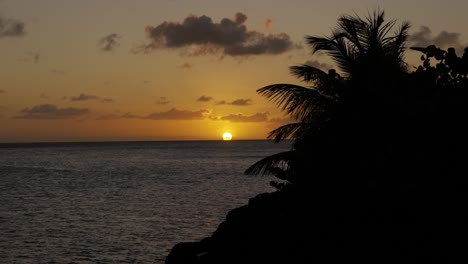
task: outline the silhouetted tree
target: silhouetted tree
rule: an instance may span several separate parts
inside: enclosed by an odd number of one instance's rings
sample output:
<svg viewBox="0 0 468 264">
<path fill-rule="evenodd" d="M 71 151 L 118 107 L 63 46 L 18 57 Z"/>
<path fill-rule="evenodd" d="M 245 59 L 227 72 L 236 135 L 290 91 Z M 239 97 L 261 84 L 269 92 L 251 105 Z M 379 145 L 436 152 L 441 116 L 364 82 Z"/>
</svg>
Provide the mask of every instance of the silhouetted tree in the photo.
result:
<svg viewBox="0 0 468 264">
<path fill-rule="evenodd" d="M 308 85 L 278 84 L 263 87 L 257 91 L 274 102 L 296 121 L 273 130 L 268 137 L 276 141 L 292 138 L 294 142 L 291 150 L 264 158 L 247 169 L 247 174 L 272 174 L 286 182 L 272 184 L 283 191 L 258 195 L 245 206 L 232 210 L 213 235 L 199 243 L 186 243 L 174 248 L 166 263 L 338 263 L 355 260 L 364 263 L 452 263 L 466 258 L 467 233 L 463 228 L 468 220 L 468 213 L 465 209 L 468 185 L 465 179 L 468 143 L 468 129 L 465 123 L 468 115 L 468 47 L 460 58 L 453 49 L 442 50 L 434 46 L 413 49 L 422 52 L 422 65 L 409 73 L 403 60 L 408 24 L 404 23 L 393 36 L 388 34 L 395 22 L 384 23 L 384 12 L 376 12 L 366 19 L 344 16 L 339 19 L 337 28 L 330 37 L 306 37 L 314 52 L 321 51 L 327 53 L 337 64 L 339 71 L 331 70 L 327 73 L 307 65 L 291 67 L 291 73 L 304 81 Z"/>
<path fill-rule="evenodd" d="M 246 174 L 273 174 L 280 179 L 300 185 L 304 182 L 316 181 L 336 172 L 333 168 L 350 165 L 348 159 L 354 155 L 353 149 L 363 147 L 356 143 L 365 138 L 370 139 L 376 130 L 382 126 L 383 119 L 391 115 L 388 106 L 395 104 L 388 95 L 399 92 L 397 88 L 407 72 L 403 58 L 409 23 L 403 23 L 393 36 L 389 34 L 396 21 L 385 22 L 383 11 L 377 11 L 365 18 L 345 15 L 339 18 L 337 27 L 329 37 L 306 36 L 307 43 L 312 47 L 313 52 L 323 52 L 333 59 L 339 70 L 339 75 L 333 68 L 326 73 L 314 67 L 306 65 L 295 66 L 290 68 L 292 74 L 302 79 L 308 86 L 301 86 L 290 84 L 275 84 L 259 89 L 258 92 L 273 101 L 297 122 L 277 128 L 269 134 L 269 138 L 278 141 L 290 138 L 294 140 L 292 150 L 267 157 L 254 164 L 246 170 Z M 273 185 L 280 188 L 284 186 L 273 181 Z M 359 153 L 367 150 L 357 149 Z"/>
</svg>

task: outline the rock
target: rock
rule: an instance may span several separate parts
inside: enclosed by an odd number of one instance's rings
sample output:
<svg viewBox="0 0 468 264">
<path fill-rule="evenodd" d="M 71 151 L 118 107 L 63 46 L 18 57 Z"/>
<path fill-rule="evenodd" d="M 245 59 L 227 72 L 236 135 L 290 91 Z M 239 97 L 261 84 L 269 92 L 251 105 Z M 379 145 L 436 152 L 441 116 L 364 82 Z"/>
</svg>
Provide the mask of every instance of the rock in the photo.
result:
<svg viewBox="0 0 468 264">
<path fill-rule="evenodd" d="M 270 193 L 261 194 L 251 199 L 247 205 L 231 210 L 212 236 L 199 242 L 177 244 L 166 259 L 166 264 L 273 263 L 331 263 L 348 262 L 355 260 L 361 263 L 396 263 L 448 261 L 461 257 L 466 259 L 464 248 L 468 246 L 465 238 L 468 234 L 463 228 L 468 219 L 466 211 L 466 194 L 458 193 L 432 194 L 427 191 L 399 197 L 390 196 L 376 192 L 362 193 L 354 197 L 349 193 L 342 193 L 335 198 L 331 194 L 327 200 L 324 194 L 300 194 L 295 192 L 278 191 Z M 356 193 L 357 189 L 350 192 Z"/>
</svg>

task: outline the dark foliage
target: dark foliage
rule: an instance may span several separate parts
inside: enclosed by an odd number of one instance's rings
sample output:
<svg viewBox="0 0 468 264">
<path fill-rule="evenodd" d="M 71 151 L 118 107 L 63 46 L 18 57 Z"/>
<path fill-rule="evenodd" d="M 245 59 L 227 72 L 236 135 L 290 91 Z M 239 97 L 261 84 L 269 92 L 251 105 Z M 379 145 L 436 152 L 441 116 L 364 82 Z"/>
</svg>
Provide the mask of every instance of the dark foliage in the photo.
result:
<svg viewBox="0 0 468 264">
<path fill-rule="evenodd" d="M 340 75 L 332 70 L 327 73 L 306 65 L 291 67 L 292 74 L 301 78 L 308 86 L 281 84 L 264 87 L 258 91 L 298 121 L 273 130 L 269 138 L 278 141 L 292 138 L 294 142 L 291 150 L 264 158 L 247 169 L 248 174 L 273 174 L 282 182 L 271 182 L 279 191 L 260 195 L 250 200 L 248 205 L 232 210 L 213 235 L 199 243 L 176 247 L 166 263 L 341 263 L 355 261 L 362 263 L 439 263 L 466 262 L 467 234 L 464 227 L 468 221 L 468 214 L 465 209 L 468 196 L 467 169 L 468 129 L 465 123 L 468 115 L 468 47 L 460 58 L 453 49 L 442 50 L 434 46 L 412 49 L 423 53 L 421 66 L 411 72 L 407 72 L 403 58 L 408 25 L 404 23 L 394 36 L 386 36 L 395 22 L 384 24 L 384 12 L 378 12 L 366 19 L 344 16 L 339 19 L 339 26 L 330 37 L 307 37 L 314 51 L 325 51 L 335 59 L 340 70 Z"/>
</svg>

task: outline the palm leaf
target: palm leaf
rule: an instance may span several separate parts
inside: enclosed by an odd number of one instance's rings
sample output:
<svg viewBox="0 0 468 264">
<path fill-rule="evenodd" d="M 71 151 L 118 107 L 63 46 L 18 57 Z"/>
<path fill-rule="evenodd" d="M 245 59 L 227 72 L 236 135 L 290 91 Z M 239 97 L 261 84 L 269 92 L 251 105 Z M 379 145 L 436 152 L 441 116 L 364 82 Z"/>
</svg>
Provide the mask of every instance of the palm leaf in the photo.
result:
<svg viewBox="0 0 468 264">
<path fill-rule="evenodd" d="M 310 36 L 306 37 L 307 42 L 312 48 L 314 53 L 319 51 L 323 51 L 327 54 L 333 59 L 345 78 L 348 78 L 352 72 L 354 57 L 353 53 L 349 51 L 353 48 L 347 44 L 346 40 L 346 34 L 339 32 L 334 32 L 330 38 L 326 37 L 318 37 Z"/>
<path fill-rule="evenodd" d="M 290 70 L 291 74 L 299 78 L 302 78 L 304 82 L 320 82 L 326 78 L 327 78 L 327 73 L 319 69 L 309 65 L 303 64 L 304 65 L 290 67 Z"/>
<path fill-rule="evenodd" d="M 302 122 L 301 122 L 299 123 L 292 123 L 281 126 L 275 129 L 269 133 L 268 138 L 268 139 L 272 139 L 276 142 L 279 142 L 286 139 L 290 138 L 294 139 L 297 138 L 303 134 L 304 128 L 305 130 L 307 126 L 308 125 Z"/>
<path fill-rule="evenodd" d="M 250 175 L 258 175 L 275 174 L 279 170 L 286 172 L 290 169 L 290 163 L 296 160 L 297 153 L 294 150 L 278 153 L 264 158 L 250 166 L 243 174 Z"/>
<path fill-rule="evenodd" d="M 290 84 L 273 84 L 275 85 L 270 85 L 257 90 L 257 92 L 266 97 L 278 105 L 284 111 L 297 120 L 302 120 L 316 110 L 326 107 L 336 99 L 332 97 L 325 95 L 316 89 Z"/>
</svg>

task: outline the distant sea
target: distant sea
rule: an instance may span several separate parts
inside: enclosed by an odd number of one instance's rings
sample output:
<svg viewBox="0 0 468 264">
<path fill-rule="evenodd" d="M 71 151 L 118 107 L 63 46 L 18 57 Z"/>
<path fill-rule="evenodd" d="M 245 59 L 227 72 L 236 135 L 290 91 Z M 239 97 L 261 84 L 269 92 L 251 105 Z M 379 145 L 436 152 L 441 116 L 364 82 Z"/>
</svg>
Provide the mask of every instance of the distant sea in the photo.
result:
<svg viewBox="0 0 468 264">
<path fill-rule="evenodd" d="M 242 173 L 248 166 L 268 155 L 290 149 L 290 142 L 278 144 L 267 141 L 182 141 L 178 142 L 133 142 L 63 143 L 0 144 L 0 262 L 5 263 L 163 263 L 171 248 L 177 243 L 195 241 L 211 235 L 225 218 L 229 210 L 247 204 L 248 199 L 260 193 L 275 191 L 268 183 L 272 178 L 268 176 L 247 176 Z"/>
</svg>

